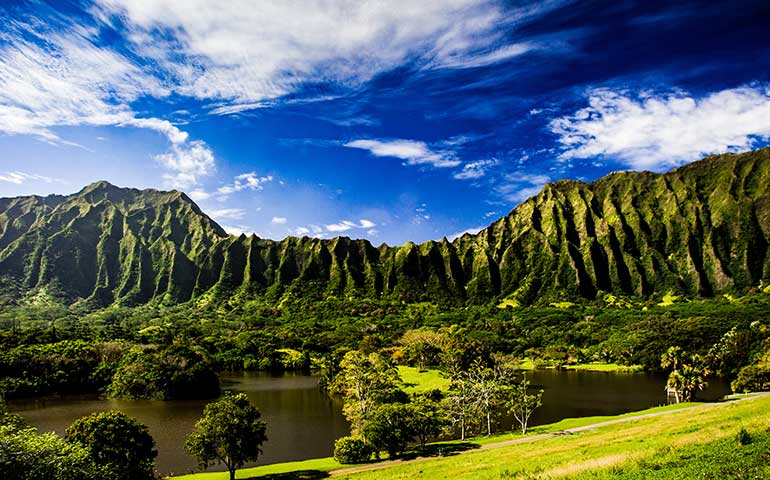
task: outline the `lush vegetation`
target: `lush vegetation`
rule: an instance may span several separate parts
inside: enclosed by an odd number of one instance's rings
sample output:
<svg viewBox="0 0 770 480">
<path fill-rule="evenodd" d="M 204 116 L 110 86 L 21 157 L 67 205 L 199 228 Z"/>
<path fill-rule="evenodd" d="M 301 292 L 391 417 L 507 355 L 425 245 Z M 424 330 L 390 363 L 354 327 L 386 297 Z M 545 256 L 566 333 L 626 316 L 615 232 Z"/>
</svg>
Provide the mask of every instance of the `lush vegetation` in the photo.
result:
<svg viewBox="0 0 770 480">
<path fill-rule="evenodd" d="M 56 308 L 18 307 L 0 314 L 0 327 L 17 323 L 16 329 L 0 329 L 0 389 L 7 398 L 74 392 L 102 392 L 112 395 L 137 398 L 177 398 L 191 395 L 214 396 L 218 391 L 213 372 L 227 370 L 308 370 L 321 367 L 331 376 L 347 351 L 380 352 L 398 365 L 420 369 L 420 365 L 469 366 L 475 359 L 488 360 L 497 352 L 530 359 L 533 366 L 571 367 L 591 362 L 638 365 L 647 370 L 661 371 L 660 358 L 672 345 L 708 360 L 710 373 L 735 381 L 742 368 L 753 365 L 736 385 L 737 391 L 767 388 L 768 328 L 770 324 L 770 293 L 758 292 L 741 297 L 678 301 L 668 306 L 634 302 L 619 308 L 600 302 L 589 302 L 566 309 L 554 307 L 499 309 L 492 305 L 455 309 L 429 304 L 363 303 L 330 299 L 315 304 L 300 298 L 269 311 L 241 306 L 230 309 L 194 306 L 117 308 L 86 314 Z M 190 391 L 189 385 L 206 386 Z"/>
<path fill-rule="evenodd" d="M 138 480 L 155 478 L 154 469 L 154 459 L 157 453 L 154 449 L 154 443 L 145 426 L 119 412 L 104 412 L 79 419 L 68 428 L 64 439 L 53 433 L 38 433 L 36 429 L 27 425 L 24 419 L 7 411 L 4 403 L 0 401 L 0 470 L 5 480 Z"/>
</svg>

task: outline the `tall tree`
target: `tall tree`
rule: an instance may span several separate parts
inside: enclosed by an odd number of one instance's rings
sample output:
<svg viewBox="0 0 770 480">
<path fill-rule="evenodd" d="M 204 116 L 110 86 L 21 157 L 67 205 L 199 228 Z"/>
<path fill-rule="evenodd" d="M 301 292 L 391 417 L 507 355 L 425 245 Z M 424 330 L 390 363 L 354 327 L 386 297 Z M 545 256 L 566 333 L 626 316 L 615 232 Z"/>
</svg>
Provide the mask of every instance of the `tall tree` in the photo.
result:
<svg viewBox="0 0 770 480">
<path fill-rule="evenodd" d="M 512 414 L 519 425 L 523 436 L 527 431 L 529 419 L 535 410 L 542 405 L 543 390 L 540 390 L 533 394 L 529 394 L 530 383 L 524 374 L 522 381 L 511 385 L 506 388 L 507 392 L 508 400 L 506 404 L 508 411 Z"/>
<path fill-rule="evenodd" d="M 358 351 L 349 351 L 340 363 L 340 370 L 335 378 L 332 391 L 340 393 L 344 396 L 344 403 L 343 412 L 347 419 L 351 422 L 353 434 L 364 434 L 364 427 L 373 410 L 380 404 L 395 390 L 400 382 L 400 378 L 396 369 L 392 364 L 379 354 L 373 353 L 366 355 Z"/>
<path fill-rule="evenodd" d="M 185 447 L 190 455 L 196 457 L 202 467 L 206 468 L 212 463 L 220 463 L 225 465 L 230 475 L 230 480 L 235 480 L 235 471 L 249 461 L 255 461 L 262 452 L 261 446 L 267 440 L 265 423 L 260 420 L 261 415 L 258 409 L 250 403 L 246 394 L 228 395 L 205 406 L 203 417 L 196 423 L 194 431 L 186 438 Z"/>
</svg>

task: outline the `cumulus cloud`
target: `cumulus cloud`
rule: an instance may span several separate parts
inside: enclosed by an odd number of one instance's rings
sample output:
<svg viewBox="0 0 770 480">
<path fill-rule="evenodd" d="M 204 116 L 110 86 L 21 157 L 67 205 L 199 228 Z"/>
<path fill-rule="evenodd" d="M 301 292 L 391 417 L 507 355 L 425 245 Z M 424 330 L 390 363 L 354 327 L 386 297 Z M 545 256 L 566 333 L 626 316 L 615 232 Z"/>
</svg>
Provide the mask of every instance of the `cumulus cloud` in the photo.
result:
<svg viewBox="0 0 770 480">
<path fill-rule="evenodd" d="M 371 229 L 377 226 L 376 223 L 366 219 L 361 219 L 358 223 L 347 220 L 343 220 L 337 223 L 324 225 L 328 232 L 336 232 L 334 233 L 344 232 L 353 229 Z"/>
<path fill-rule="evenodd" d="M 285 217 L 280 217 L 276 216 L 271 218 L 271 223 L 281 225 L 286 224 L 288 219 Z"/>
<path fill-rule="evenodd" d="M 543 186 L 551 180 L 548 176 L 540 174 L 529 174 L 519 172 L 511 174 L 508 174 L 503 177 L 503 182 L 495 188 L 496 192 L 500 195 L 507 201 L 515 203 L 521 202 L 539 193 Z"/>
<path fill-rule="evenodd" d="M 164 185 L 169 188 L 186 189 L 197 185 L 202 177 L 212 174 L 215 169 L 215 160 L 211 150 L 203 141 L 193 141 L 188 144 L 173 145 L 169 152 L 155 156 L 156 161 L 164 168 L 171 172 L 163 174 Z"/>
<path fill-rule="evenodd" d="M 454 152 L 447 150 L 440 150 L 434 151 L 424 142 L 412 140 L 398 139 L 377 140 L 373 139 L 360 139 L 344 143 L 345 147 L 367 150 L 372 154 L 379 157 L 392 157 L 404 160 L 406 165 L 422 165 L 426 164 L 439 168 L 455 167 L 461 163 L 456 157 Z"/>
<path fill-rule="evenodd" d="M 453 174 L 453 178 L 462 180 L 471 179 L 477 179 L 482 177 L 486 174 L 487 170 L 499 164 L 499 161 L 495 159 L 487 159 L 485 160 L 480 160 L 466 163 L 461 170 Z"/>
<path fill-rule="evenodd" d="M 0 181 L 7 182 L 19 185 L 33 181 L 48 183 L 65 183 L 61 180 L 56 178 L 34 174 L 31 174 L 19 171 L 11 171 L 9 172 L 0 173 Z"/>
<path fill-rule="evenodd" d="M 660 94 L 648 92 L 634 93 L 604 89 L 589 91 L 588 106 L 571 115 L 555 119 L 550 122 L 550 128 L 559 138 L 564 150 L 561 155 L 563 159 L 602 157 L 614 158 L 634 169 L 647 169 L 660 170 L 694 160 L 706 154 L 750 149 L 758 139 L 770 139 L 770 88 L 764 85 L 753 85 L 713 92 L 699 97 L 683 92 Z"/>
<path fill-rule="evenodd" d="M 234 177 L 232 184 L 221 187 L 217 190 L 219 194 L 226 195 L 248 189 L 249 190 L 264 190 L 264 183 L 272 182 L 274 178 L 270 175 L 264 176 L 259 176 L 254 172 L 247 172 Z"/>
</svg>

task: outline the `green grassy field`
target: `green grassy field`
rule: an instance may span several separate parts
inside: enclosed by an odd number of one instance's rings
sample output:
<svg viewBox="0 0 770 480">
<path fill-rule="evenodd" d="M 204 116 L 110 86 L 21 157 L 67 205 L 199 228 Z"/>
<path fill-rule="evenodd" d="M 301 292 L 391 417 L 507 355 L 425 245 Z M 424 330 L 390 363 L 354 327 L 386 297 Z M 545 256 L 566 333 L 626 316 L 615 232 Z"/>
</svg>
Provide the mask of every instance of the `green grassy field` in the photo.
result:
<svg viewBox="0 0 770 480">
<path fill-rule="evenodd" d="M 499 479 L 518 478 L 532 480 L 563 478 L 578 479 L 625 479 L 672 478 L 681 479 L 770 478 L 770 397 L 765 396 L 737 402 L 698 405 L 665 415 L 601 427 L 569 435 L 556 435 L 532 442 L 478 450 L 454 457 L 425 459 L 391 466 L 385 469 L 351 473 L 339 477 L 356 480 L 379 479 Z M 752 443 L 741 446 L 734 438 L 741 427 L 752 435 Z M 559 422 L 568 429 L 574 426 L 573 422 Z M 578 419 L 577 424 L 585 424 L 588 419 Z"/>
<path fill-rule="evenodd" d="M 237 479 L 316 479 L 331 475 L 354 480 L 381 479 L 440 479 L 451 478 L 496 479 L 519 478 L 530 480 L 560 478 L 592 479 L 699 478 L 711 479 L 734 478 L 770 478 L 770 395 L 741 401 L 718 404 L 684 404 L 659 407 L 617 416 L 566 419 L 554 424 L 535 427 L 527 437 L 511 433 L 465 440 L 476 449 L 449 457 L 421 458 L 410 462 L 365 465 L 359 468 L 379 468 L 371 471 L 353 472 L 329 458 L 262 466 L 238 471 Z M 228 477 L 224 471 L 173 477 L 186 480 L 223 480 Z M 752 443 L 741 446 L 733 439 L 740 428 L 746 428 L 753 437 Z M 533 437 L 580 427 L 590 427 L 578 433 L 539 437 L 528 443 L 515 443 Z M 589 428 L 595 423 L 631 419 L 627 422 Z M 671 412 L 660 416 L 635 419 L 650 414 L 658 414 Z M 459 442 L 440 442 L 448 446 Z"/>
<path fill-rule="evenodd" d="M 417 367 L 403 366 L 398 366 L 398 372 L 402 379 L 405 385 L 404 390 L 410 393 L 421 393 L 436 389 L 443 391 L 448 391 L 450 384 L 449 379 L 441 375 L 440 371 L 432 369 L 421 372 Z"/>
</svg>

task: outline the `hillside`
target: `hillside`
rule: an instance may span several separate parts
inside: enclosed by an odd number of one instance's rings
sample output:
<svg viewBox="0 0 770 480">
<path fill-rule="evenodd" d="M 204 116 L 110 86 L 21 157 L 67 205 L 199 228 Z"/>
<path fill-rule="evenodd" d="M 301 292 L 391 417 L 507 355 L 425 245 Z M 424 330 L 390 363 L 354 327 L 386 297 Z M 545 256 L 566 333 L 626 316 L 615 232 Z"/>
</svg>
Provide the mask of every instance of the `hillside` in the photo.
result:
<svg viewBox="0 0 770 480">
<path fill-rule="evenodd" d="M 340 237 L 328 240 L 289 237 L 280 241 L 243 236 L 229 236 L 183 193 L 118 188 L 105 182 L 97 182 L 70 196 L 0 198 L 0 283 L 6 301 L 51 299 L 69 304 L 78 301 L 95 308 L 113 304 L 132 305 L 154 302 L 173 304 L 196 299 L 204 302 L 258 298 L 275 301 L 293 294 L 316 298 L 332 295 L 360 298 L 463 304 L 510 299 L 512 303 L 529 304 L 557 299 L 594 298 L 600 290 L 643 298 L 673 292 L 705 296 L 754 288 L 770 280 L 770 148 L 753 152 L 713 156 L 663 174 L 628 172 L 613 173 L 592 183 L 561 181 L 546 185 L 543 190 L 476 235 L 393 247 Z"/>
</svg>

